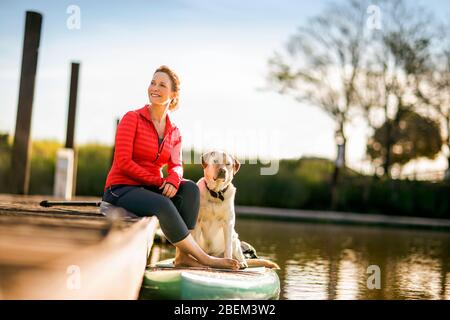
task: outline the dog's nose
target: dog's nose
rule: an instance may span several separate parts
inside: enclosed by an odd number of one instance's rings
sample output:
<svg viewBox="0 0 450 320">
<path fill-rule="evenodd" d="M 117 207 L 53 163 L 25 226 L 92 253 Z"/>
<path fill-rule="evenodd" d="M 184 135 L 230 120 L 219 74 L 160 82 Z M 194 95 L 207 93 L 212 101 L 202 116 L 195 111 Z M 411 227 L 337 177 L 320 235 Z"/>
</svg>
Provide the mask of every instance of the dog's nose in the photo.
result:
<svg viewBox="0 0 450 320">
<path fill-rule="evenodd" d="M 225 169 L 221 168 L 218 170 L 218 177 L 220 177 L 224 178 L 226 173 Z"/>
</svg>

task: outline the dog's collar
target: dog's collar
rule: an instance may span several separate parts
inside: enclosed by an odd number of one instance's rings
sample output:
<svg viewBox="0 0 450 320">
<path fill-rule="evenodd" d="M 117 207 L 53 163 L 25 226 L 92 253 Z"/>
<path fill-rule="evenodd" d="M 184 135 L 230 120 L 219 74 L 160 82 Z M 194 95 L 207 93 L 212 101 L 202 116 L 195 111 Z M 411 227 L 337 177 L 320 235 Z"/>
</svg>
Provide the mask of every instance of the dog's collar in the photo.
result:
<svg viewBox="0 0 450 320">
<path fill-rule="evenodd" d="M 222 190 L 216 192 L 208 188 L 206 181 L 203 182 L 205 182 L 205 186 L 209 192 L 212 197 L 220 199 L 222 201 L 224 201 L 224 194 L 227 190 L 229 186 L 229 185 Z"/>
</svg>

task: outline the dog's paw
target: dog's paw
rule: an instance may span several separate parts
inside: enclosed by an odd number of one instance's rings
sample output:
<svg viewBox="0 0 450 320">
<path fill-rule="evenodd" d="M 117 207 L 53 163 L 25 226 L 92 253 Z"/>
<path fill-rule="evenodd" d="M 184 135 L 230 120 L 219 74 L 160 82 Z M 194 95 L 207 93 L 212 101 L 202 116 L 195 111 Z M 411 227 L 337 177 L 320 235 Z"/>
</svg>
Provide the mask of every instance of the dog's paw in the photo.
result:
<svg viewBox="0 0 450 320">
<path fill-rule="evenodd" d="M 240 263 L 239 261 L 240 269 L 242 269 L 248 268 L 248 265 L 246 261 L 241 261 Z"/>
</svg>

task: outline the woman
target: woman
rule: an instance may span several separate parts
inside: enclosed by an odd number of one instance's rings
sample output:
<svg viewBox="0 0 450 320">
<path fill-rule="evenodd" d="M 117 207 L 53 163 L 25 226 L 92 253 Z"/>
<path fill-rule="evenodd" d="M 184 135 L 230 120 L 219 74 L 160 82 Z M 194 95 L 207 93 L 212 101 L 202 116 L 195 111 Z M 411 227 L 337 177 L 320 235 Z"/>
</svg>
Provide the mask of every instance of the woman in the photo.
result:
<svg viewBox="0 0 450 320">
<path fill-rule="evenodd" d="M 148 90 L 149 104 L 140 109 L 126 113 L 122 119 L 117 129 L 114 160 L 106 181 L 103 200 L 123 208 L 139 216 L 157 215 L 162 230 L 167 238 L 176 247 L 175 266 L 207 266 L 220 268 L 239 269 L 238 260 L 218 258 L 207 255 L 195 242 L 190 232 L 194 229 L 199 209 L 199 191 L 197 186 L 194 182 L 182 178 L 183 172 L 181 156 L 181 136 L 178 128 L 171 122 L 168 112 L 175 110 L 178 104 L 179 92 L 179 80 L 176 74 L 166 66 L 162 66 L 155 71 Z M 161 171 L 162 167 L 168 164 L 168 175 L 164 178 Z"/>
</svg>

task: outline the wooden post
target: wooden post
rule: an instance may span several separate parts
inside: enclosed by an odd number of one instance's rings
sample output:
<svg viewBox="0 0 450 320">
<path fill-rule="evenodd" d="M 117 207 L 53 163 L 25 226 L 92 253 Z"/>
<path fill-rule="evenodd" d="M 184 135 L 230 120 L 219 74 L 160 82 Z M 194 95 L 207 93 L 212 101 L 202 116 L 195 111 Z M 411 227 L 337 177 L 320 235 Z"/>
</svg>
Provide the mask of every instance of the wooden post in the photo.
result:
<svg viewBox="0 0 450 320">
<path fill-rule="evenodd" d="M 75 149 L 74 139 L 75 133 L 75 125 L 76 115 L 77 101 L 78 81 L 79 75 L 80 63 L 72 62 L 71 65 L 71 78 L 70 82 L 69 103 L 68 114 L 67 127 L 65 148 L 70 148 L 74 150 L 73 176 L 73 180 L 72 195 L 75 196 L 76 194 L 77 172 L 77 152 Z"/>
<path fill-rule="evenodd" d="M 70 85 L 69 102 L 68 119 L 67 126 L 66 141 L 65 148 L 74 148 L 74 137 L 75 123 L 77 102 L 78 80 L 80 64 L 72 62 L 71 67 L 71 78 Z"/>
<path fill-rule="evenodd" d="M 35 81 L 42 21 L 42 15 L 36 12 L 26 11 L 26 18 L 23 47 L 21 73 L 19 94 L 18 107 L 11 162 L 10 184 L 12 193 L 23 194 L 27 194 L 29 187 L 29 166 L 30 132 Z"/>
</svg>

